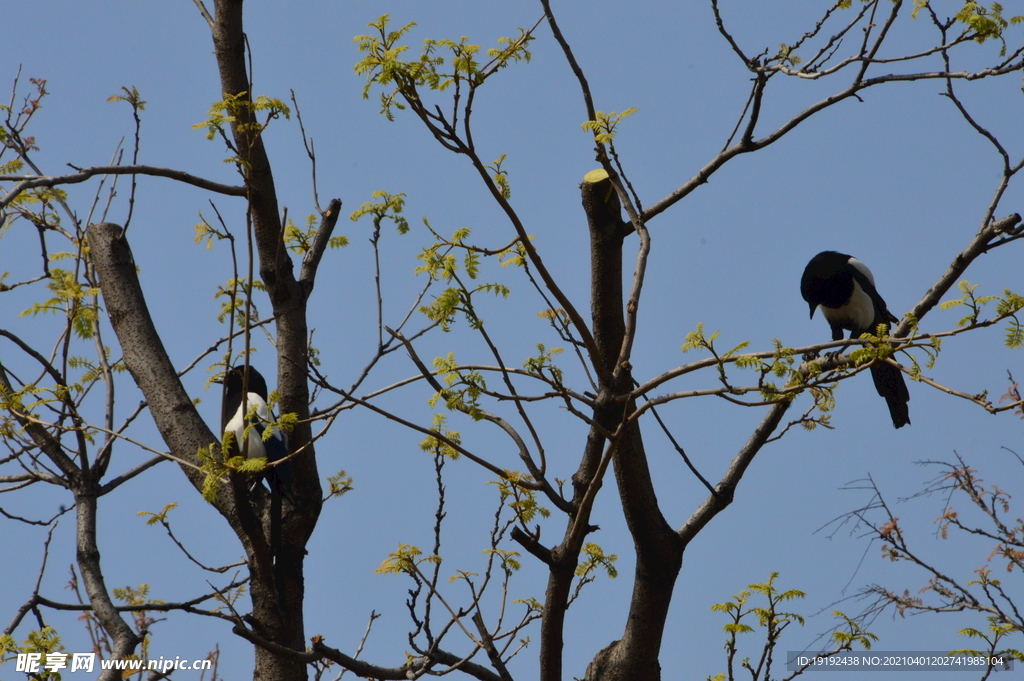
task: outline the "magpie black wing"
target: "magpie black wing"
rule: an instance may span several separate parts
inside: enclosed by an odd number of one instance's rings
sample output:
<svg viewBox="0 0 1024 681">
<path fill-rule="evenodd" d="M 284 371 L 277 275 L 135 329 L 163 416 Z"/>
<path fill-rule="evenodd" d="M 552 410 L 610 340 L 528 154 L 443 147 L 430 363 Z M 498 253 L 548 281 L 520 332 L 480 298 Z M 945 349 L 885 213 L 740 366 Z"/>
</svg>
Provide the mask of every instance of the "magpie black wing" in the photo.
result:
<svg viewBox="0 0 1024 681">
<path fill-rule="evenodd" d="M 278 430 L 274 432 L 268 437 L 264 437 L 268 424 L 254 416 L 251 420 L 254 430 L 258 435 L 263 444 L 268 462 L 272 462 L 277 461 L 287 456 L 287 444 L 282 431 Z"/>
<path fill-rule="evenodd" d="M 273 490 L 286 497 L 292 502 L 293 506 L 297 504 L 291 492 L 291 479 L 290 462 L 287 461 L 276 466 L 268 467 L 266 477 Z M 278 428 L 269 438 L 263 440 L 263 444 L 268 463 L 276 462 L 286 458 L 288 454 L 288 443 L 287 434 Z M 268 424 L 260 420 L 255 426 L 257 432 L 262 439 Z"/>
</svg>

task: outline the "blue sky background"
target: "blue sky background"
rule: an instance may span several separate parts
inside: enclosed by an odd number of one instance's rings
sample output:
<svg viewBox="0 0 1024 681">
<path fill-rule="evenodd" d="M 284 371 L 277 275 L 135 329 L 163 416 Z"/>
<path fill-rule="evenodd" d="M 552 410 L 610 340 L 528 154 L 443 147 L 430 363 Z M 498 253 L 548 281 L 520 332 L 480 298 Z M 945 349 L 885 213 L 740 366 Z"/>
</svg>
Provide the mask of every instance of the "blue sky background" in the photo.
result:
<svg viewBox="0 0 1024 681">
<path fill-rule="evenodd" d="M 912 307 L 971 239 L 995 190 L 1001 163 L 991 146 L 964 122 L 933 80 L 870 89 L 814 117 L 773 147 L 732 161 L 692 195 L 649 223 L 653 242 L 635 350 L 635 376 L 641 381 L 697 358 L 679 352 L 685 335 L 702 322 L 725 349 L 747 340 L 755 350 L 769 349 L 774 338 L 793 348 L 829 339 L 823 319 L 809 320 L 797 286 L 804 264 L 825 248 L 854 254 L 872 268 L 880 291 L 897 316 Z M 738 489 L 736 500 L 688 547 L 660 658 L 665 678 L 701 678 L 724 670 L 722 617 L 708 608 L 778 570 L 780 586 L 808 592 L 796 609 L 811 618 L 781 646 L 799 651 L 830 626 L 835 603 L 873 582 L 916 592 L 928 577 L 909 565 L 890 563 L 860 534 L 820 528 L 870 499 L 854 482 L 870 475 L 894 505 L 939 472 L 915 463 L 961 456 L 1010 492 L 1022 489 L 1023 467 L 1003 446 L 1021 452 L 1021 422 L 1007 413 L 993 418 L 975 405 L 911 382 L 911 426 L 897 431 L 865 376 L 842 384 L 832 430 L 795 431 L 761 451 Z M 293 89 L 318 154 L 320 203 L 341 197 L 346 217 L 377 190 L 406 193 L 412 233 L 402 237 L 387 228 L 382 241 L 386 324 L 402 319 L 424 282 L 413 274 L 419 250 L 432 242 L 419 220 L 425 215 L 442 235 L 467 226 L 480 246 L 504 246 L 514 233 L 465 160 L 443 150 L 407 111 L 385 121 L 375 100 L 363 101 L 353 38 L 386 11 L 397 25 L 418 22 L 408 41 L 466 36 L 487 48 L 541 17 L 540 3 L 305 2 L 246 4 L 256 93 L 288 100 Z M 50 94 L 29 131 L 42 149 L 34 156 L 47 175 L 108 162 L 119 141 L 134 134 L 130 107 L 105 101 L 123 86 L 138 88 L 144 101 L 140 163 L 169 167 L 234 185 L 239 182 L 222 146 L 193 129 L 220 95 L 209 29 L 191 2 L 118 2 L 5 3 L 0 83 L 43 77 Z M 640 109 L 622 124 L 616 147 L 645 206 L 684 183 L 723 147 L 747 98 L 750 76 L 717 31 L 705 3 L 601 2 L 554 6 L 602 111 Z M 418 448 L 420 436 L 366 412 L 346 412 L 317 450 L 323 476 L 346 469 L 356 490 L 325 505 L 307 560 L 306 634 L 353 653 L 372 610 L 380 612 L 362 657 L 388 667 L 404 662 L 407 580 L 373 572 L 398 542 L 430 547 L 435 502 L 432 463 Z M 579 310 L 587 310 L 589 252 L 577 185 L 596 164 L 576 82 L 545 25 L 532 45 L 533 62 L 504 70 L 481 90 L 474 110 L 475 138 L 485 161 L 506 153 L 513 202 L 546 262 Z M 162 179 L 142 177 L 129 235 L 151 310 L 174 362 L 182 367 L 227 331 L 216 320 L 215 288 L 231 277 L 229 250 L 193 243 L 199 213 L 213 217 L 206 193 Z M 100 540 L 109 587 L 150 584 L 152 598 L 179 602 L 229 580 L 199 571 L 137 513 L 179 503 L 171 519 L 178 537 L 208 565 L 232 563 L 243 553 L 221 519 L 167 462 L 102 500 Z M 311 303 L 311 325 L 326 375 L 347 386 L 371 357 L 376 339 L 370 223 L 341 220 L 338 229 L 352 244 L 325 256 Z M 593 654 L 621 635 L 631 587 L 631 543 L 610 478 L 595 509 L 596 542 L 618 557 L 619 579 L 599 579 L 569 611 L 565 677 L 582 676 Z M 704 475 L 716 481 L 764 413 L 706 398 L 676 402 L 659 410 Z M 445 573 L 480 569 L 497 498 L 487 472 L 462 459 L 448 466 Z M 1007 370 L 1024 377 L 1020 353 L 1006 350 L 1000 328 L 948 340 L 931 378 L 967 393 L 1004 394 Z M 512 286 L 509 300 L 482 303 L 483 316 L 511 366 L 534 354 L 536 343 L 562 345 L 537 313 L 546 307 L 517 272 L 488 265 L 482 277 Z M 199 658 L 218 645 L 224 678 L 243 678 L 252 670 L 252 650 L 219 621 L 173 614 L 153 628 L 153 656 Z M 815 3 L 723 3 L 723 17 L 748 54 L 792 42 L 814 23 Z M 989 543 L 933 536 L 943 499 L 924 498 L 897 505 L 919 552 L 964 582 L 987 560 Z M 957 86 L 966 104 L 1017 160 L 1024 151 L 1019 75 Z M 273 122 L 266 137 L 282 204 L 299 223 L 313 210 L 309 165 L 295 119 Z M 944 650 L 968 645 L 956 629 L 986 624 L 977 616 L 887 616 L 873 622 L 879 650 Z M 36 583 L 45 531 L 2 519 L 0 612 L 14 613 Z M 660 432 L 644 431 L 660 500 L 671 524 L 680 526 L 706 495 Z M 565 480 L 574 473 L 586 429 L 554 403 L 530 408 L 542 427 L 552 474 Z M 762 118 L 765 132 L 850 81 L 843 76 L 821 82 L 771 81 Z M 967 276 L 985 295 L 1023 288 L 1018 247 L 980 257 Z M 53 344 L 54 320 L 17 317 L 43 289 L 0 295 L 1 324 L 47 350 Z M 71 600 L 64 588 L 74 556 L 74 521 L 68 514 L 55 533 L 41 593 L 54 600 Z M 2 239 L 0 267 L 15 282 L 39 269 L 34 231 L 20 221 Z M 485 347 L 462 326 L 450 334 L 432 333 L 416 347 L 427 360 L 454 351 L 460 361 L 492 363 Z M 71 498 L 60 489 L 40 486 L 0 497 L 2 508 L 21 517 L 48 518 Z M 467 445 L 501 466 L 519 467 L 515 451 L 490 427 L 452 416 Z M 905 15 L 895 26 L 888 56 L 926 48 L 934 29 Z M 380 402 L 427 425 L 429 390 L 417 384 Z M 185 379 L 210 425 L 219 420 L 218 393 L 204 390 L 210 358 Z M 546 570 L 527 555 L 510 595 L 543 599 Z M 83 629 L 72 614 L 46 613 L 70 652 L 90 649 Z M 372 375 L 364 391 L 417 373 L 403 353 L 393 353 Z M 242 200 L 212 197 L 232 230 L 245 230 Z M 110 472 L 116 475 L 149 458 L 147 452 L 119 445 Z M 965 49 L 964 69 L 997 60 L 998 43 Z M 99 183 L 68 187 L 71 205 L 84 216 Z M 531 646 L 515 660 L 517 679 L 536 675 L 537 629 Z M 926 332 L 951 329 L 962 314 L 934 310 L 921 326 Z M 1022 211 L 1024 198 L 1019 183 L 1008 190 L 997 216 Z M 119 414 L 132 411 L 140 397 L 128 380 L 119 385 Z M 108 219 L 124 221 L 129 184 L 122 178 Z M 714 386 L 711 371 L 669 384 L 673 390 Z M 163 448 L 149 418 L 141 418 L 132 437 Z M 262 339 L 254 363 L 271 377 L 272 348 Z M 543 525 L 546 543 L 562 535 L 565 521 L 557 513 Z M 562 366 L 581 388 L 579 369 L 563 354 Z M 23 361 L 8 343 L 0 348 L 5 364 Z M 636 241 L 628 241 L 625 271 L 631 274 Z M 838 607 L 854 615 L 864 604 L 847 600 Z M 466 595 L 453 583 L 444 592 L 457 602 Z"/>
</svg>

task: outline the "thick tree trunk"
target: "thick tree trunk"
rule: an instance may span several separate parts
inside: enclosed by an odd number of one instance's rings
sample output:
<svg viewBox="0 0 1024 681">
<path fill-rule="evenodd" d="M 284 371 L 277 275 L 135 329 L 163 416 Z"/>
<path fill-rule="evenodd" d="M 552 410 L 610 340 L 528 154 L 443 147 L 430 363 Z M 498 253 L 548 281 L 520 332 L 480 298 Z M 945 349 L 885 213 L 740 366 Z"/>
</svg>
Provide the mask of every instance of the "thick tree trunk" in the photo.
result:
<svg viewBox="0 0 1024 681">
<path fill-rule="evenodd" d="M 276 320 L 277 373 L 281 412 L 298 414 L 299 422 L 290 436 L 292 450 L 309 445 L 311 437 L 307 375 L 307 350 L 308 334 L 306 306 L 309 289 L 296 280 L 292 262 L 285 247 L 272 168 L 252 112 L 244 111 L 232 125 L 233 140 L 243 162 L 255 243 L 258 251 L 260 276 L 267 288 Z M 284 514 L 282 532 L 283 544 L 277 558 L 280 594 L 271 577 L 266 593 L 253 593 L 254 610 L 266 608 L 277 614 L 267 620 L 281 625 L 268 632 L 256 631 L 276 643 L 298 650 L 304 649 L 303 606 L 304 592 L 303 565 L 306 545 L 320 513 L 322 493 L 313 448 L 309 446 L 305 454 L 292 460 L 294 494 L 299 506 Z M 223 94 L 251 100 L 253 95 L 247 73 L 246 49 L 241 0 L 217 0 L 213 31 L 213 38 Z M 298 681 L 306 679 L 306 666 L 294 661 L 281 659 L 257 647 L 256 679 Z"/>
<path fill-rule="evenodd" d="M 660 679 L 659 654 L 663 631 L 674 586 L 682 564 L 683 543 L 661 513 L 651 478 L 640 428 L 636 422 L 621 429 L 625 416 L 635 409 L 633 402 L 623 398 L 633 389 L 629 364 L 617 366 L 625 339 L 626 327 L 623 304 L 622 267 L 623 241 L 633 231 L 631 225 L 622 220 L 619 199 L 609 179 L 591 176 L 592 182 L 583 183 L 583 203 L 591 233 L 592 309 L 595 342 L 598 346 L 605 376 L 614 376 L 613 384 L 601 386 L 595 420 L 605 432 L 620 432 L 615 441 L 613 461 L 617 486 L 626 522 L 632 536 L 637 560 L 630 611 L 623 637 L 598 653 L 586 672 L 588 681 L 608 680 L 655 681 Z"/>
</svg>

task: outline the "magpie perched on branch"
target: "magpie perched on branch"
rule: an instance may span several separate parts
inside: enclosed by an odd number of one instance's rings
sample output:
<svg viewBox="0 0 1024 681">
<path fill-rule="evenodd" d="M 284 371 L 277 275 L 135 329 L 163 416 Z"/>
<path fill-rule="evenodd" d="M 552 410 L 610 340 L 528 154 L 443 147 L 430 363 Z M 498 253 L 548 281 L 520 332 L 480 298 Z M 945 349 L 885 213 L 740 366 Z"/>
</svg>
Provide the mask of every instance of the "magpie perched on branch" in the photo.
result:
<svg viewBox="0 0 1024 681">
<path fill-rule="evenodd" d="M 215 381 L 225 386 L 222 408 L 222 430 L 224 434 L 232 433 L 231 442 L 224 453 L 226 458 L 241 455 L 250 458 L 265 457 L 270 464 L 283 459 L 288 455 L 288 440 L 285 431 L 276 428 L 265 440 L 264 435 L 269 425 L 276 421 L 267 403 L 269 393 L 265 378 L 252 366 L 239 365 L 225 373 L 224 378 Z M 279 572 L 278 558 L 282 545 L 282 499 L 287 498 L 294 508 L 296 503 L 291 491 L 291 478 L 290 463 L 286 461 L 276 466 L 268 466 L 263 474 L 270 486 L 270 530 L 269 543 L 274 562 L 274 576 L 280 600 L 283 592 L 283 580 Z M 258 479 L 251 489 L 260 484 Z"/>
<path fill-rule="evenodd" d="M 239 365 L 225 373 L 224 378 L 215 381 L 226 385 L 222 405 L 222 429 L 224 433 L 232 433 L 230 447 L 225 453 L 226 457 L 245 455 L 247 459 L 265 457 L 268 463 L 279 461 L 288 455 L 288 438 L 284 431 L 276 429 L 264 440 L 264 434 L 269 424 L 277 421 L 267 405 L 268 391 L 266 380 L 255 367 L 248 366 L 248 380 L 245 379 L 245 365 Z M 276 466 L 268 466 L 265 473 L 272 495 L 286 497 L 295 505 L 291 490 L 291 476 L 290 465 L 287 461 Z"/>
<path fill-rule="evenodd" d="M 248 367 L 248 381 L 245 380 L 245 365 L 239 365 L 227 372 L 222 379 L 215 381 L 226 385 L 222 408 L 222 427 L 224 433 L 232 433 L 230 457 L 244 454 L 247 458 L 265 457 L 269 464 L 287 457 L 288 444 L 287 434 L 278 428 L 264 440 L 264 434 L 269 424 L 276 421 L 267 404 L 269 394 L 266 380 L 255 367 Z M 274 471 L 287 468 L 287 463 L 269 468 L 268 480 Z"/>
<path fill-rule="evenodd" d="M 809 305 L 811 319 L 819 306 L 832 331 L 832 340 L 843 340 L 843 330 L 850 330 L 850 338 L 858 338 L 865 333 L 874 333 L 878 324 L 887 323 L 891 331 L 899 320 L 891 313 L 876 289 L 873 275 L 864 263 L 851 256 L 833 251 L 824 251 L 813 257 L 805 268 L 801 282 L 801 295 Z M 878 395 L 885 397 L 895 429 L 910 424 L 908 403 L 909 393 L 900 369 L 885 362 L 877 362 L 870 370 Z"/>
</svg>

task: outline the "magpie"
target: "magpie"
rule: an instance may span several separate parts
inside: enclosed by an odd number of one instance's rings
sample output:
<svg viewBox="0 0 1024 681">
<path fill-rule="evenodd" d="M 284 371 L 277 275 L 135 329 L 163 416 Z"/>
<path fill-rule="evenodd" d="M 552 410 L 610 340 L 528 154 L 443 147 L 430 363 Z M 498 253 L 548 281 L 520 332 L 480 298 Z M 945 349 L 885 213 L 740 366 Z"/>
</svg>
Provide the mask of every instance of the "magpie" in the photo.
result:
<svg viewBox="0 0 1024 681">
<path fill-rule="evenodd" d="M 899 320 L 890 312 L 875 287 L 874 277 L 866 265 L 852 256 L 832 251 L 824 251 L 813 257 L 805 268 L 800 286 L 803 299 L 809 304 L 811 319 L 819 305 L 831 329 L 833 340 L 843 340 L 843 330 L 850 330 L 850 338 L 858 338 L 865 333 L 874 333 L 878 324 L 887 323 L 891 330 Z M 909 393 L 900 369 L 885 362 L 877 362 L 870 370 L 878 394 L 885 398 L 895 429 L 910 424 L 908 403 Z"/>
<path fill-rule="evenodd" d="M 224 377 L 215 381 L 225 386 L 222 408 L 222 433 L 232 433 L 232 443 L 225 453 L 229 457 L 243 454 L 248 458 L 265 457 L 269 464 L 284 459 L 288 453 L 288 440 L 285 432 L 277 428 L 265 441 L 263 436 L 269 424 L 276 421 L 267 404 L 268 390 L 266 380 L 255 367 L 248 366 L 247 389 L 243 403 L 243 391 L 246 385 L 245 376 L 246 366 L 239 365 L 225 373 Z M 267 468 L 266 477 L 273 493 L 287 497 L 295 505 L 290 489 L 291 475 L 289 461 Z M 244 434 L 248 426 L 248 435 Z"/>
<path fill-rule="evenodd" d="M 268 425 L 276 420 L 267 403 L 268 389 L 266 380 L 255 367 L 240 365 L 228 371 L 217 382 L 224 385 L 222 408 L 222 433 L 232 433 L 230 445 L 225 452 L 226 457 L 241 455 L 251 458 L 265 457 L 268 463 L 280 461 L 288 456 L 288 438 L 284 431 L 276 429 L 264 440 Z M 291 490 L 291 474 L 289 461 L 285 461 L 279 465 L 268 467 L 263 474 L 270 486 L 269 531 L 268 541 L 273 564 L 273 576 L 279 604 L 283 607 L 285 587 L 284 571 L 279 560 L 282 550 L 282 499 L 287 498 L 294 508 L 297 504 Z M 257 479 L 250 491 L 261 483 Z"/>
<path fill-rule="evenodd" d="M 287 438 L 284 432 L 277 430 L 264 442 L 263 435 L 268 424 L 275 420 L 267 404 L 269 394 L 266 380 L 255 367 L 248 367 L 248 386 L 245 380 L 246 366 L 239 365 L 227 372 L 224 377 L 216 381 L 225 385 L 225 391 L 222 407 L 222 426 L 225 434 L 230 432 L 233 436 L 231 446 L 233 455 L 245 454 L 247 458 L 266 457 L 269 462 L 281 459 L 287 454 Z M 245 399 L 243 405 L 243 391 L 247 388 Z M 245 430 L 247 426 L 251 426 L 246 436 Z"/>
</svg>

